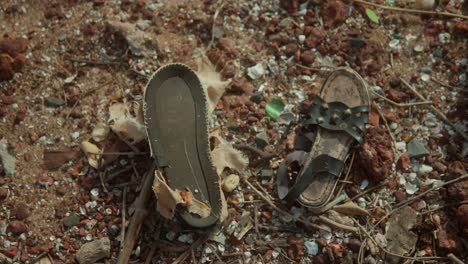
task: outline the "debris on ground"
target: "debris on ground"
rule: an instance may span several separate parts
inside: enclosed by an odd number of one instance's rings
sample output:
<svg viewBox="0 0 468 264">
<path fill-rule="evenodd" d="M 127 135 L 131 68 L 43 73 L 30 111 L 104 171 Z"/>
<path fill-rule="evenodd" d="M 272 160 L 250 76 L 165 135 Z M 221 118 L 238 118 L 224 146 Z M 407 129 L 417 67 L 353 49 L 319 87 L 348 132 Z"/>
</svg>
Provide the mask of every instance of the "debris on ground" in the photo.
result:
<svg viewBox="0 0 468 264">
<path fill-rule="evenodd" d="M 401 262 L 466 263 L 468 259 L 464 246 L 468 233 L 468 196 L 465 86 L 467 78 L 467 1 L 320 1 L 316 0 L 244 1 L 101 1 L 25 1 L 3 0 L 0 14 L 3 32 L 0 42 L 0 220 L 0 262 L 15 263 L 65 263 L 78 259 L 85 263 L 182 263 L 186 262 L 267 263 L 380 263 Z M 224 222 L 209 230 L 191 230 L 176 215 L 178 210 L 188 210 L 205 216 L 210 211 L 203 204 L 187 202 L 194 197 L 185 190 L 169 190 L 170 182 L 160 177 L 159 194 L 152 191 L 154 179 L 147 176 L 153 165 L 144 130 L 142 97 L 149 78 L 166 63 L 183 63 L 195 70 L 207 95 L 210 147 L 225 199 L 226 214 Z M 316 134 L 300 129 L 307 108 L 331 71 L 344 65 L 358 71 L 367 83 L 372 103 L 369 127 L 364 143 L 349 156 L 331 201 L 318 213 L 296 202 L 280 202 L 276 188 L 278 173 L 293 181 L 305 161 Z M 284 161 L 290 165 L 285 171 L 281 169 Z"/>
<path fill-rule="evenodd" d="M 90 264 L 95 263 L 100 260 L 106 257 L 110 254 L 111 243 L 108 237 L 104 237 L 99 239 L 85 244 L 81 246 L 76 255 L 76 259 L 79 264 Z"/>
</svg>

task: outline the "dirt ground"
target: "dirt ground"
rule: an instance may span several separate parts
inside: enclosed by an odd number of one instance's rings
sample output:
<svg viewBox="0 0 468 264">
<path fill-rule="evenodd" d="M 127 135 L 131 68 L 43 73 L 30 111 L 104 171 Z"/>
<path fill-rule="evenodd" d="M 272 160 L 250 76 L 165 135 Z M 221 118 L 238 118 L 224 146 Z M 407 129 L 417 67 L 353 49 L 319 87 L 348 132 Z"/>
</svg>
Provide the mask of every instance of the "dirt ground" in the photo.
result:
<svg viewBox="0 0 468 264">
<path fill-rule="evenodd" d="M 226 195 L 230 216 L 217 235 L 201 245 L 190 247 L 203 235 L 203 230 L 191 230 L 178 220 L 163 220 L 158 214 L 153 200 L 131 263 L 306 263 L 456 263 L 451 256 L 467 262 L 468 215 L 467 140 L 458 131 L 466 134 L 467 116 L 467 19 L 389 11 L 351 1 L 213 1 L 93 0 L 33 1 L 3 0 L 0 4 L 0 26 L 3 39 L 10 41 L 0 49 L 0 137 L 7 147 L 2 151 L 16 158 L 14 174 L 0 161 L 0 253 L 18 263 L 74 263 L 76 254 L 85 243 L 108 237 L 111 245 L 110 253 L 99 263 L 116 263 L 122 236 L 122 209 L 126 210 L 125 223 L 129 223 L 134 201 L 141 189 L 140 184 L 151 163 L 146 142 L 127 144 L 114 135 L 99 144 L 107 152 L 132 152 L 127 155 L 108 155 L 99 170 L 89 167 L 87 158 L 79 151 L 82 142 L 90 140 L 95 127 L 108 123 L 110 105 L 117 103 L 131 104 L 136 115 L 146 83 L 153 72 L 166 63 L 180 62 L 196 68 L 196 58 L 206 55 L 228 85 L 212 116 L 212 125 L 231 143 L 252 145 L 275 155 L 266 162 L 253 153 L 247 153 L 250 163 L 248 173 L 242 175 L 290 215 L 283 215 L 244 183 Z M 348 65 L 359 72 L 368 84 L 373 99 L 370 125 L 365 143 L 348 162 L 347 178 L 339 182 L 337 197 L 344 194 L 364 211 L 365 215 L 334 211 L 325 213 L 331 224 L 296 203 L 282 203 L 276 196 L 275 170 L 286 155 L 296 150 L 297 122 L 273 120 L 265 107 L 275 97 L 284 103 L 286 112 L 299 119 L 331 69 Z M 443 0 L 428 9 L 466 15 L 468 2 L 460 0 Z M 373 1 L 379 4 L 394 2 L 407 9 L 424 8 L 418 1 Z M 300 222 L 299 218 L 328 227 L 329 232 L 311 229 Z M 366 14 L 365 7 L 375 11 L 380 21 L 374 23 Z M 412 155 L 414 139 L 423 149 L 424 154 Z M 238 224 L 246 218 L 252 226 L 246 230 Z M 354 227 L 358 232 L 340 228 L 332 223 Z M 116 26 L 115 21 L 126 22 L 124 30 Z M 422 95 L 423 100 L 406 85 L 405 81 Z M 260 72 L 251 72 L 259 64 Z M 396 239 L 391 232 L 402 233 Z"/>
</svg>

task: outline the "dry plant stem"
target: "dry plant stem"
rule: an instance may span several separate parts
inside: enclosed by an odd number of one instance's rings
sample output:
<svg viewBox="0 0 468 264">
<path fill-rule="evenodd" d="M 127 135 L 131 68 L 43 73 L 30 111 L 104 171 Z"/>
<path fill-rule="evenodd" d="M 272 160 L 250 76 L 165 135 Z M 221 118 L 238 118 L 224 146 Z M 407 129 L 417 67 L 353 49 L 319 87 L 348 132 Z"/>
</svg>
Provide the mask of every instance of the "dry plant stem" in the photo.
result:
<svg viewBox="0 0 468 264">
<path fill-rule="evenodd" d="M 400 107 L 407 107 L 421 105 L 428 105 L 433 103 L 431 101 L 427 101 L 408 103 L 398 103 L 383 96 L 373 91 L 371 91 L 373 94 L 387 102 L 395 106 Z"/>
<path fill-rule="evenodd" d="M 442 86 L 456 90 L 462 90 L 462 88 L 449 85 L 449 84 L 444 83 L 439 80 L 438 81 L 435 77 L 431 77 L 431 81 L 432 81 Z"/>
<path fill-rule="evenodd" d="M 322 216 L 318 216 L 319 220 L 324 223 L 333 227 L 347 231 L 355 233 L 357 233 L 359 232 L 358 228 L 338 223 L 326 217 Z"/>
<path fill-rule="evenodd" d="M 334 70 L 334 67 L 330 66 L 326 66 L 312 67 L 305 66 L 301 64 L 296 63 L 295 65 L 301 68 L 313 71 L 330 71 Z"/>
<path fill-rule="evenodd" d="M 127 187 L 125 187 L 123 193 L 122 210 L 122 222 L 121 239 L 121 245 L 120 249 L 122 250 L 123 244 L 124 246 L 125 237 L 126 219 L 126 201 L 127 191 Z"/>
<path fill-rule="evenodd" d="M 348 169 L 343 180 L 344 181 L 348 180 L 352 167 L 354 163 L 355 155 L 355 151 L 352 155 L 351 160 L 349 164 Z M 340 196 L 342 191 L 344 187 L 344 184 L 342 184 L 339 188 L 337 192 L 337 199 Z"/>
<path fill-rule="evenodd" d="M 441 257 L 413 257 L 405 256 L 388 251 L 377 242 L 369 233 L 365 228 L 358 223 L 358 221 L 352 218 L 351 218 L 359 228 L 367 237 L 369 239 L 376 245 L 384 252 L 389 255 L 395 256 L 398 257 L 405 259 L 418 260 L 418 261 L 429 260 L 440 260 L 445 259 L 447 258 Z"/>
<path fill-rule="evenodd" d="M 171 263 L 174 264 L 185 263 L 185 259 L 190 255 L 191 251 L 200 245 L 207 241 L 208 237 L 209 236 L 205 236 L 200 238 L 196 241 L 183 253 L 173 262 Z"/>
<path fill-rule="evenodd" d="M 323 230 L 329 232 L 330 230 L 321 226 L 314 224 L 309 222 L 304 219 L 300 218 L 295 219 L 293 215 L 288 212 L 281 209 L 268 198 L 261 192 L 249 182 L 247 178 L 243 178 L 243 181 L 260 197 L 269 205 L 274 209 L 280 213 L 289 217 L 290 217 L 298 222 L 299 222 L 310 228 L 318 230 Z"/>
<path fill-rule="evenodd" d="M 395 7 L 391 7 L 373 3 L 366 1 L 359 0 L 355 0 L 354 3 L 362 4 L 377 7 L 386 10 L 401 12 L 404 12 L 416 14 L 422 14 L 436 16 L 441 16 L 457 18 L 468 19 L 468 17 L 463 15 L 456 14 L 447 12 L 427 11 L 425 10 L 411 9 Z"/>
<path fill-rule="evenodd" d="M 449 125 L 466 140 L 468 140 L 468 136 L 461 130 L 448 120 L 444 113 L 443 113 L 438 109 L 432 105 L 430 105 L 430 109 L 441 119 L 447 124 Z M 410 84 L 402 78 L 399 79 L 417 96 L 422 100 L 426 101 L 425 97 L 421 94 Z"/>
<path fill-rule="evenodd" d="M 459 177 L 451 180 L 444 183 L 439 186 L 434 186 L 431 188 L 405 201 L 399 203 L 392 208 L 395 208 L 391 211 L 395 211 L 400 209 L 411 203 L 417 199 L 418 199 L 433 191 L 441 188 L 445 186 L 465 179 L 468 178 L 468 174 L 466 174 L 464 175 Z"/>
<path fill-rule="evenodd" d="M 253 146 L 244 144 L 234 144 L 233 147 L 240 150 L 245 150 L 250 151 L 256 154 L 262 159 L 266 160 L 270 160 L 272 158 L 278 156 L 276 155 L 278 154 L 265 152 Z"/>
<path fill-rule="evenodd" d="M 447 257 L 451 260 L 453 264 L 462 264 L 466 263 L 464 262 L 458 258 L 452 253 L 448 254 Z"/>
<path fill-rule="evenodd" d="M 464 200 L 466 201 L 462 201 L 457 203 L 450 203 L 440 206 L 436 208 L 431 209 L 427 211 L 421 213 L 421 215 L 431 214 L 429 213 L 431 213 L 439 210 L 449 206 L 459 205 L 468 204 L 468 200 Z"/>
<path fill-rule="evenodd" d="M 396 141 L 385 117 L 381 111 L 380 108 L 377 104 L 373 103 L 372 105 L 377 111 L 380 117 L 383 121 L 385 126 L 387 129 L 390 136 L 392 140 L 392 148 L 394 156 L 395 158 L 396 156 Z"/>
<path fill-rule="evenodd" d="M 375 190 L 382 187 L 387 183 L 385 182 L 384 182 L 380 184 L 372 187 L 361 193 L 351 198 L 351 201 L 353 201 L 369 193 L 374 191 Z"/>
<path fill-rule="evenodd" d="M 88 152 L 89 154 L 101 156 L 111 156 L 128 155 L 147 155 L 150 153 L 146 152 L 106 152 L 100 153 Z"/>
<path fill-rule="evenodd" d="M 214 33 L 216 20 L 220 12 L 224 7 L 227 3 L 226 1 L 225 3 L 221 4 L 221 5 L 215 12 L 213 18 L 211 34 L 212 34 L 210 42 L 207 48 L 208 51 L 212 46 L 214 42 Z"/>
<path fill-rule="evenodd" d="M 153 243 L 150 249 L 150 253 L 149 251 L 147 258 L 146 256 L 145 264 L 150 264 L 155 253 L 157 248 L 157 244 L 155 243 Z"/>
<path fill-rule="evenodd" d="M 126 264 L 128 263 L 133 249 L 138 239 L 140 230 L 143 223 L 148 213 L 146 207 L 151 196 L 151 189 L 154 177 L 154 173 L 156 169 L 156 164 L 157 163 L 153 162 L 150 168 L 145 177 L 143 186 L 138 197 L 136 198 L 135 203 L 135 209 L 132 217 L 129 223 L 126 240 L 124 241 L 124 245 L 120 250 L 118 259 L 117 264 Z M 161 173 L 159 170 L 157 173 Z"/>
</svg>

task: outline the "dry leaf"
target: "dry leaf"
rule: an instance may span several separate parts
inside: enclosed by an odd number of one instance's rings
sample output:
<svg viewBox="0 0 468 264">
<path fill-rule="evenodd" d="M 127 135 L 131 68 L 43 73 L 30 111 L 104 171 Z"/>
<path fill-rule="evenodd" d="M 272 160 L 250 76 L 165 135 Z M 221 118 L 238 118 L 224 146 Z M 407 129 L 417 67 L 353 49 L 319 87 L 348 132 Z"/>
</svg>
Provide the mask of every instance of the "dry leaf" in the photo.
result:
<svg viewBox="0 0 468 264">
<path fill-rule="evenodd" d="M 369 215 L 368 211 L 355 204 L 354 202 L 350 201 L 341 205 L 335 206 L 333 209 L 336 211 L 345 215 L 360 216 L 364 216 Z"/>
<path fill-rule="evenodd" d="M 211 213 L 211 209 L 207 204 L 200 201 L 192 197 L 191 202 L 186 205 L 187 207 L 187 209 L 190 213 L 195 214 L 201 217 L 202 218 L 208 217 Z"/>
<path fill-rule="evenodd" d="M 78 149 L 68 149 L 66 150 L 44 150 L 43 154 L 44 158 L 43 159 L 45 167 L 49 170 L 53 170 L 57 169 L 67 162 L 77 157 L 80 152 Z"/>
<path fill-rule="evenodd" d="M 145 139 L 145 130 L 144 123 L 142 122 L 140 117 L 136 117 L 132 116 L 128 108 L 125 104 L 121 103 L 117 103 L 110 106 L 109 111 L 110 116 L 108 121 L 112 130 L 120 135 L 121 135 L 133 142 L 138 142 Z"/>
<path fill-rule="evenodd" d="M 228 168 L 237 172 L 242 173 L 246 170 L 249 162 L 243 153 L 236 149 L 234 149 L 232 145 L 228 143 L 222 143 L 215 148 L 211 153 L 213 164 L 217 171 L 218 175 L 221 175 L 224 169 Z"/>
<path fill-rule="evenodd" d="M 208 217 L 211 213 L 211 208 L 207 204 L 200 201 L 194 198 L 192 193 L 187 191 L 179 191 L 171 189 L 167 184 L 162 174 L 156 171 L 155 178 L 153 185 L 153 190 L 156 195 L 157 199 L 157 209 L 161 214 L 164 218 L 171 219 L 175 216 L 176 205 L 180 204 L 186 207 L 189 212 L 197 215 L 203 218 Z"/>
<path fill-rule="evenodd" d="M 87 141 L 83 141 L 81 144 L 81 148 L 82 150 L 85 154 L 88 160 L 89 165 L 92 167 L 97 169 L 99 164 L 99 155 L 95 155 L 98 153 L 101 153 L 101 150 L 95 145 Z"/>
<path fill-rule="evenodd" d="M 167 184 L 161 173 L 155 172 L 155 177 L 153 185 L 153 190 L 157 198 L 157 209 L 164 218 L 171 219 L 174 217 L 176 207 L 178 203 L 183 203 L 183 199 L 179 193 L 172 190 Z"/>
<path fill-rule="evenodd" d="M 197 74 L 199 78 L 206 93 L 208 104 L 208 113 L 210 116 L 221 97 L 224 93 L 226 88 L 230 81 L 222 81 L 222 77 L 216 70 L 214 65 L 204 56 L 197 60 Z"/>
<path fill-rule="evenodd" d="M 102 124 L 98 124 L 93 130 L 91 134 L 92 137 L 94 141 L 99 142 L 101 142 L 105 140 L 109 134 L 110 130 L 110 129 L 107 125 L 100 123 Z"/>
</svg>

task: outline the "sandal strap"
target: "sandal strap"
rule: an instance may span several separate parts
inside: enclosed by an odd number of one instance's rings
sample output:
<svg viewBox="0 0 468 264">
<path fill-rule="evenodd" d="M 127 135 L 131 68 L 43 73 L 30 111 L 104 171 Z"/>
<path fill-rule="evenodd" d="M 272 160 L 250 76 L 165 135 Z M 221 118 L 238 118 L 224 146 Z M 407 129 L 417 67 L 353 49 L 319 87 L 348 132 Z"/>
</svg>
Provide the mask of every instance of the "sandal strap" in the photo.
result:
<svg viewBox="0 0 468 264">
<path fill-rule="evenodd" d="M 283 162 L 278 169 L 277 187 L 278 193 L 279 198 L 284 200 L 291 201 L 296 200 L 309 185 L 314 179 L 317 174 L 322 173 L 328 173 L 334 176 L 339 177 L 341 173 L 344 166 L 344 162 L 325 154 L 323 154 L 314 158 L 302 174 L 302 176 L 296 180 L 295 184 L 289 190 L 288 185 L 289 179 L 287 171 L 289 166 L 288 162 L 284 161 Z"/>
<path fill-rule="evenodd" d="M 345 104 L 341 102 L 334 102 L 326 103 L 318 94 L 314 99 L 308 110 L 309 118 L 301 124 L 304 126 L 313 125 L 317 125 L 325 129 L 335 131 L 343 131 L 347 133 L 361 144 L 363 142 L 363 138 L 366 132 L 366 125 L 369 121 L 369 115 L 370 107 L 366 105 L 363 105 L 350 108 Z"/>
</svg>

